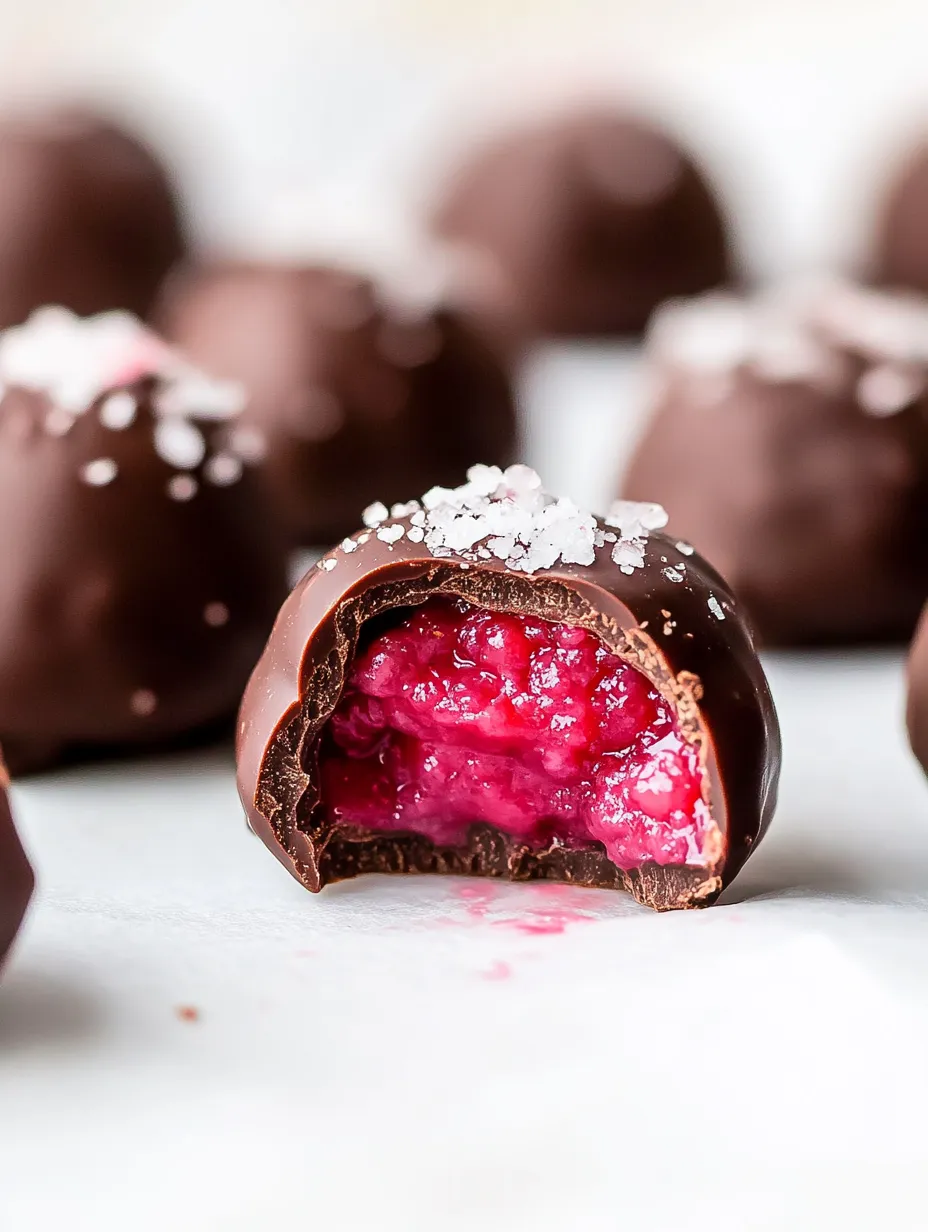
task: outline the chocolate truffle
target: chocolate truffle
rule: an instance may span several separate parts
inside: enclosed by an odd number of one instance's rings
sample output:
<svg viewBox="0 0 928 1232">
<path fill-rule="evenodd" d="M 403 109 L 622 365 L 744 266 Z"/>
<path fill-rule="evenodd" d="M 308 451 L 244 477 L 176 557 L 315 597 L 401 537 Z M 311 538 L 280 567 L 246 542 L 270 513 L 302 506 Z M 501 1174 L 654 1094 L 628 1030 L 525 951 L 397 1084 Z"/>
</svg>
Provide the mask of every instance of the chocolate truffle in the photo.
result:
<svg viewBox="0 0 928 1232">
<path fill-rule="evenodd" d="M 0 189 L 0 329 L 23 322 L 32 310 L 46 304 L 61 304 L 81 314 L 119 308 L 146 314 L 167 271 L 182 254 L 184 246 L 175 200 L 164 170 L 144 146 L 118 127 L 79 110 L 8 117 L 0 121 L 0 164 L 4 168 Z"/>
<path fill-rule="evenodd" d="M 6 769 L 0 755 L 0 966 L 1 968 L 20 926 L 34 888 L 34 876 L 16 831 L 7 795 L 8 779 Z"/>
<path fill-rule="evenodd" d="M 720 295 L 666 308 L 654 322 L 650 342 L 657 384 L 654 410 L 620 488 L 625 497 L 652 495 L 668 508 L 671 530 L 693 542 L 729 581 L 765 644 L 797 645 L 908 640 L 928 586 L 928 303 L 837 284 L 799 286 L 746 301 Z"/>
<path fill-rule="evenodd" d="M 529 468 L 474 466 L 459 489 L 435 489 L 402 507 L 368 509 L 365 528 L 323 557 L 287 600 L 243 699 L 238 732 L 239 789 L 252 828 L 307 890 L 367 872 L 454 873 L 524 880 L 541 878 L 629 890 L 643 903 L 662 910 L 711 904 L 754 849 L 775 807 L 780 737 L 768 686 L 737 606 L 724 581 L 686 544 L 652 532 L 667 520 L 659 505 L 618 502 L 604 521 L 546 494 Z"/>
<path fill-rule="evenodd" d="M 124 312 L 81 319 L 58 307 L 38 311 L 25 325 L 0 334 L 0 612 L 0 737 L 13 775 L 48 765 L 70 755 L 163 743 L 231 719 L 286 590 L 286 555 L 252 461 L 261 448 L 256 432 L 238 422 L 243 395 L 239 387 L 211 381 Z"/>
<path fill-rule="evenodd" d="M 890 186 L 879 213 L 874 242 L 873 275 L 878 282 L 891 287 L 912 289 L 922 293 L 928 293 L 928 149 L 927 140 L 915 149 Z"/>
<path fill-rule="evenodd" d="M 429 485 L 459 482 L 474 455 L 508 463 L 515 448 L 516 420 L 510 383 L 499 361 L 463 319 L 445 310 L 412 316 L 390 305 L 369 281 L 337 269 L 320 267 L 294 268 L 252 265 L 205 268 L 173 281 L 161 317 L 166 332 L 193 358 L 220 376 L 241 381 L 250 393 L 246 419 L 267 434 L 266 474 L 295 543 L 329 544 L 356 527 L 359 510 L 378 497 L 392 503 Z"/>
<path fill-rule="evenodd" d="M 605 110 L 575 114 L 505 135 L 477 152 L 452 179 L 434 215 L 434 230 L 459 249 L 463 294 L 499 322 L 511 321 L 528 335 L 622 335 L 641 331 L 655 306 L 668 297 L 693 294 L 727 281 L 731 271 L 726 229 L 714 196 L 690 158 L 669 136 L 639 119 Z"/>
</svg>

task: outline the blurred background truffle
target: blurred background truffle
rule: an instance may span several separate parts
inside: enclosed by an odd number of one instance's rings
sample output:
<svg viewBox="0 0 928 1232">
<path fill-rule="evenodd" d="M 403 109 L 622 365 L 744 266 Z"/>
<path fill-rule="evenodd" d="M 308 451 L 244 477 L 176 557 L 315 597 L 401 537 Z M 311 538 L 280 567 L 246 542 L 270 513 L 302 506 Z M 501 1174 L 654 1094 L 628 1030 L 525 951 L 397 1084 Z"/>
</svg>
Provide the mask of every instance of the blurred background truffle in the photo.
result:
<svg viewBox="0 0 928 1232">
<path fill-rule="evenodd" d="M 928 139 L 917 145 L 892 180 L 882 206 L 876 232 L 873 274 L 878 282 L 891 287 L 911 289 L 928 294 Z"/>
<path fill-rule="evenodd" d="M 185 249 L 175 196 L 165 171 L 151 152 L 130 133 L 84 109 L 65 109 L 25 110 L 0 119 L 0 329 L 22 322 L 33 310 L 46 304 L 60 304 L 83 315 L 116 308 L 147 315 L 163 277 Z"/>
<path fill-rule="evenodd" d="M 657 304 L 669 297 L 696 293 L 725 282 L 731 273 L 727 230 L 715 197 L 692 160 L 671 137 L 642 120 L 612 110 L 584 110 L 513 131 L 480 148 L 454 175 L 433 217 L 435 232 L 459 248 L 467 283 L 464 291 L 495 318 L 512 321 L 525 335 L 612 336 L 639 333 Z"/>
<path fill-rule="evenodd" d="M 907 691 L 906 716 L 908 735 L 911 748 L 926 774 L 928 774 L 928 604 L 922 613 L 910 649 L 907 666 Z"/>
<path fill-rule="evenodd" d="M 732 584 L 765 644 L 818 644 L 908 639 L 928 590 L 928 301 L 881 295 L 840 283 L 774 291 L 751 302 L 718 295 L 666 308 L 654 321 L 650 342 L 658 386 L 653 412 L 620 488 L 625 497 L 659 500 L 670 513 L 670 530 L 692 542 Z"/>
<path fill-rule="evenodd" d="M 309 545 L 329 543 L 355 530 L 361 511 L 374 500 L 399 503 L 435 484 L 456 485 L 475 458 L 502 465 L 514 460 L 517 436 L 515 409 L 508 377 L 494 353 L 462 316 L 449 311 L 410 311 L 392 302 L 368 280 L 334 267 L 252 265 L 217 265 L 192 271 L 170 282 L 159 317 L 165 331 L 191 357 L 219 376 L 241 381 L 249 394 L 244 421 L 256 425 L 267 439 L 265 473 L 293 541 Z"/>
<path fill-rule="evenodd" d="M 20 926 L 33 891 L 34 877 L 30 864 L 20 842 L 12 815 L 7 791 L 9 784 L 5 766 L 0 752 L 0 969 L 3 964 Z"/>
<path fill-rule="evenodd" d="M 0 338 L 0 560 L 0 736 L 12 774 L 25 773 L 86 752 L 148 746 L 201 732 L 233 717 L 242 691 L 286 592 L 286 558 L 262 488 L 248 463 L 255 433 L 238 425 L 241 389 L 212 381 L 192 368 L 126 313 L 79 319 L 62 309 L 45 309 Z"/>
</svg>

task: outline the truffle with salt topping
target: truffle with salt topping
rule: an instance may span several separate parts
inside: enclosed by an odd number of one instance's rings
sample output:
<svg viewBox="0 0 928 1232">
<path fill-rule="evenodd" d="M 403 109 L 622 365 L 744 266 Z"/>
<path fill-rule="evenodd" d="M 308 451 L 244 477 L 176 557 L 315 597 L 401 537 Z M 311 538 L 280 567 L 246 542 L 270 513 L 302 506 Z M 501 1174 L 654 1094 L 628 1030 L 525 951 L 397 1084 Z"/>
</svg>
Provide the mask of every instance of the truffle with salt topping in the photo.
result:
<svg viewBox="0 0 928 1232">
<path fill-rule="evenodd" d="M 667 308 L 655 319 L 649 343 L 658 388 L 651 418 L 620 487 L 624 497 L 653 495 L 667 507 L 671 531 L 694 543 L 729 581 L 765 644 L 800 645 L 908 640 L 928 588 L 928 301 L 882 294 L 839 283 L 808 283 L 767 293 L 750 302 L 718 295 Z"/>
<path fill-rule="evenodd" d="M 319 561 L 286 601 L 242 702 L 237 747 L 239 790 L 252 828 L 307 890 L 364 873 L 453 873 L 520 880 L 545 879 L 628 890 L 641 902 L 659 910 L 710 905 L 756 847 L 774 809 L 779 763 L 779 731 L 768 687 L 739 608 L 726 584 L 690 547 L 659 533 L 667 515 L 657 504 L 617 502 L 604 520 L 546 493 L 530 468 L 475 466 L 458 489 L 438 489 L 390 510 L 379 502 L 365 511 L 365 525 Z"/>
<path fill-rule="evenodd" d="M 199 733 L 231 718 L 286 590 L 286 554 L 250 459 L 250 433 L 239 450 L 241 389 L 206 377 L 127 314 L 115 313 L 81 319 L 60 308 L 46 308 L 0 337 L 0 557 L 0 736 L 14 776 L 81 754 L 155 745 Z"/>
<path fill-rule="evenodd" d="M 40 306 L 56 302 L 84 315 L 116 308 L 147 315 L 163 277 L 184 252 L 185 245 L 173 190 L 166 173 L 150 151 L 133 136 L 105 120 L 77 108 L 6 116 L 0 122 L 0 165 L 4 166 L 0 195 L 0 329 L 18 324 Z"/>
<path fill-rule="evenodd" d="M 171 281 L 159 317 L 166 332 L 193 358 L 221 376 L 242 381 L 250 396 L 243 422 L 255 425 L 268 441 L 263 470 L 295 543 L 328 544 L 353 530 L 359 510 L 379 496 L 393 503 L 411 490 L 460 481 L 474 455 L 508 463 L 515 449 L 516 419 L 510 382 L 498 359 L 462 317 L 443 310 L 414 313 L 390 302 L 365 279 L 335 268 L 244 265 L 221 265 L 197 270 Z"/>
<path fill-rule="evenodd" d="M 621 335 L 641 332 L 656 305 L 668 297 L 694 294 L 729 281 L 731 265 L 726 227 L 713 192 L 687 153 L 667 134 L 637 118 L 608 110 L 585 110 L 505 134 L 476 152 L 452 178 L 433 215 L 434 231 L 456 249 L 462 296 L 502 327 L 517 335 Z"/>
<path fill-rule="evenodd" d="M 20 926 L 34 888 L 34 878 L 32 869 L 20 842 L 13 820 L 7 792 L 9 784 L 6 769 L 0 754 L 0 968 L 4 962 Z"/>
</svg>

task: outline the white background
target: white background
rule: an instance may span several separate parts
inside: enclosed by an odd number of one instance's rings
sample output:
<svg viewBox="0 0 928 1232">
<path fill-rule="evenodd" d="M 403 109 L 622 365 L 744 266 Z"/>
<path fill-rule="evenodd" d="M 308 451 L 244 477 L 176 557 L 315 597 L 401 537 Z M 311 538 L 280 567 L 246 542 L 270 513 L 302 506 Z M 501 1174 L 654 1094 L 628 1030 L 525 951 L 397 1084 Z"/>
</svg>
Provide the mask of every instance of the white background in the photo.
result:
<svg viewBox="0 0 928 1232">
<path fill-rule="evenodd" d="M 67 94 L 76 87 L 125 108 L 172 148 L 184 172 L 203 239 L 224 245 L 268 243 L 267 219 L 286 215 L 305 236 L 393 234 L 407 222 L 401 206 L 435 179 L 437 164 L 464 134 L 539 96 L 596 88 L 635 99 L 671 119 L 701 151 L 736 208 L 738 229 L 752 268 L 765 271 L 857 254 L 880 168 L 928 113 L 924 47 L 928 44 L 928 6 L 918 0 L 440 0 L 31 0 L 0 3 L 0 81 L 11 96 L 44 88 Z"/>
<path fill-rule="evenodd" d="M 457 881 L 358 881 L 310 899 L 243 828 L 228 751 L 54 775 L 16 787 L 14 805 L 41 878 L 41 891 L 0 993 L 0 1228 L 217 1232 L 323 1227 L 405 1232 L 634 1229 L 639 1230 L 924 1229 L 928 1011 L 928 790 L 904 743 L 900 655 L 772 658 L 769 666 L 786 736 L 782 806 L 771 834 L 721 907 L 699 914 L 653 916 L 618 894 L 499 886 L 474 900 Z M 183 171 L 202 242 L 256 247 L 300 241 L 373 249 L 408 242 L 409 212 L 458 141 L 500 109 L 585 80 L 647 100 L 690 134 L 735 204 L 743 247 L 754 270 L 779 270 L 860 254 L 878 171 L 927 107 L 928 7 L 920 2 L 617 0 L 295 3 L 4 0 L 0 7 L 0 76 L 10 94 L 75 86 L 120 104 L 169 147 Z M 529 417 L 529 455 L 557 486 L 595 504 L 607 493 L 615 460 L 584 442 L 634 433 L 635 356 L 603 348 L 549 348 L 535 356 L 521 379 Z"/>
</svg>

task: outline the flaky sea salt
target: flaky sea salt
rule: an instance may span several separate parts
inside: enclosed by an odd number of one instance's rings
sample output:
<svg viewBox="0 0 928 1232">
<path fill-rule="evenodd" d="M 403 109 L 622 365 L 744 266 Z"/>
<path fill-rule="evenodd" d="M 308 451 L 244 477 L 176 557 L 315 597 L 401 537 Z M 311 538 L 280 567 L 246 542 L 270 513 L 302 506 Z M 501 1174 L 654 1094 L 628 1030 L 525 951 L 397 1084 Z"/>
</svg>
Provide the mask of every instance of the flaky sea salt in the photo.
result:
<svg viewBox="0 0 928 1232">
<path fill-rule="evenodd" d="M 192 470 L 201 463 L 206 453 L 206 441 L 201 431 L 191 421 L 179 417 L 159 419 L 154 426 L 153 438 L 155 451 L 164 462 L 179 470 Z"/>
<path fill-rule="evenodd" d="M 81 479 L 90 486 L 101 487 L 108 485 L 115 479 L 118 473 L 117 463 L 112 458 L 99 458 L 85 464 L 81 469 L 80 474 Z"/>
<path fill-rule="evenodd" d="M 403 503 L 397 503 L 392 506 L 390 510 L 390 518 L 402 518 L 411 516 L 417 514 L 421 511 L 421 503 L 417 500 L 413 500 Z"/>
<path fill-rule="evenodd" d="M 396 524 L 379 528 L 376 532 L 376 537 L 381 541 L 391 545 L 399 541 L 405 535 L 405 528 L 401 525 Z"/>
<path fill-rule="evenodd" d="M 357 550 L 358 544 L 355 540 L 349 537 L 345 539 L 341 542 L 341 548 L 344 552 L 349 554 Z"/>
<path fill-rule="evenodd" d="M 214 380 L 194 366 L 129 312 L 115 311 L 81 318 L 63 307 L 38 308 L 24 324 L 0 333 L 0 387 L 25 389 L 43 395 L 51 405 L 43 424 L 50 436 L 64 435 L 75 421 L 97 403 L 100 425 L 112 431 L 125 431 L 135 423 L 139 412 L 139 398 L 128 386 L 151 379 L 150 409 L 153 420 L 153 444 L 159 458 L 182 472 L 199 467 L 207 452 L 207 443 L 197 423 L 233 422 L 245 406 L 244 388 L 239 384 Z M 229 454 L 239 472 L 243 461 L 259 461 L 259 431 L 244 424 L 228 431 Z M 235 482 L 230 464 L 222 463 L 213 482 Z"/>
<path fill-rule="evenodd" d="M 128 390 L 121 390 L 108 395 L 101 404 L 98 412 L 100 421 L 103 426 L 114 431 L 126 430 L 134 421 L 138 410 L 136 398 Z"/>
<path fill-rule="evenodd" d="M 695 550 L 692 545 L 685 541 L 680 540 L 675 543 L 676 548 L 682 555 L 689 556 L 693 554 Z"/>
<path fill-rule="evenodd" d="M 456 488 L 434 487 L 417 503 L 394 507 L 393 516 L 408 516 L 410 524 L 405 532 L 411 543 L 423 542 L 431 555 L 441 559 L 453 555 L 468 561 L 500 560 L 511 570 L 528 574 L 560 565 L 591 565 L 597 550 L 612 542 L 614 560 L 625 573 L 644 566 L 646 541 L 650 531 L 666 525 L 667 516 L 661 505 L 618 501 L 607 520 L 616 530 L 605 531 L 593 515 L 566 498 L 556 498 L 545 492 L 538 474 L 524 464 L 503 469 L 495 466 L 476 465 L 467 472 L 467 482 Z M 364 521 L 368 527 L 377 527 L 388 517 L 386 507 L 379 503 L 365 510 Z M 399 538 L 404 528 L 382 527 L 375 533 L 388 543 L 387 533 Z M 401 508 L 413 511 L 402 515 L 396 511 Z"/>
<path fill-rule="evenodd" d="M 389 512 L 386 506 L 381 501 L 376 501 L 364 509 L 362 516 L 362 521 L 365 526 L 369 528 L 375 528 L 385 521 L 389 516 Z"/>
<path fill-rule="evenodd" d="M 862 408 L 873 415 L 893 415 L 921 396 L 928 384 L 928 301 L 918 296 L 876 290 L 833 278 L 808 278 L 793 281 L 749 298 L 713 293 L 690 300 L 670 302 L 656 313 L 649 331 L 650 350 L 660 368 L 680 368 L 696 377 L 725 375 L 747 366 L 768 382 L 802 382 L 833 390 L 842 389 L 859 369 L 847 362 L 850 355 L 864 364 L 856 392 Z M 708 402 L 725 397 L 725 387 L 720 385 Z"/>
<path fill-rule="evenodd" d="M 871 368 L 863 373 L 857 384 L 857 399 L 863 410 L 872 415 L 880 417 L 893 415 L 911 405 L 925 392 L 927 378 L 923 372 L 895 367 L 890 364 L 882 364 Z"/>
<path fill-rule="evenodd" d="M 710 594 L 707 601 L 707 605 L 710 611 L 715 618 L 720 621 L 725 621 L 725 614 L 720 603 L 714 595 Z"/>
<path fill-rule="evenodd" d="M 197 481 L 193 476 L 186 474 L 180 474 L 171 477 L 166 486 L 167 493 L 170 498 L 179 502 L 185 502 L 190 500 L 196 495 L 199 486 Z"/>
<path fill-rule="evenodd" d="M 244 468 L 240 458 L 230 453 L 220 452 L 209 458 L 203 469 L 203 473 L 206 480 L 213 485 L 223 487 L 233 485 L 241 479 Z"/>
</svg>

